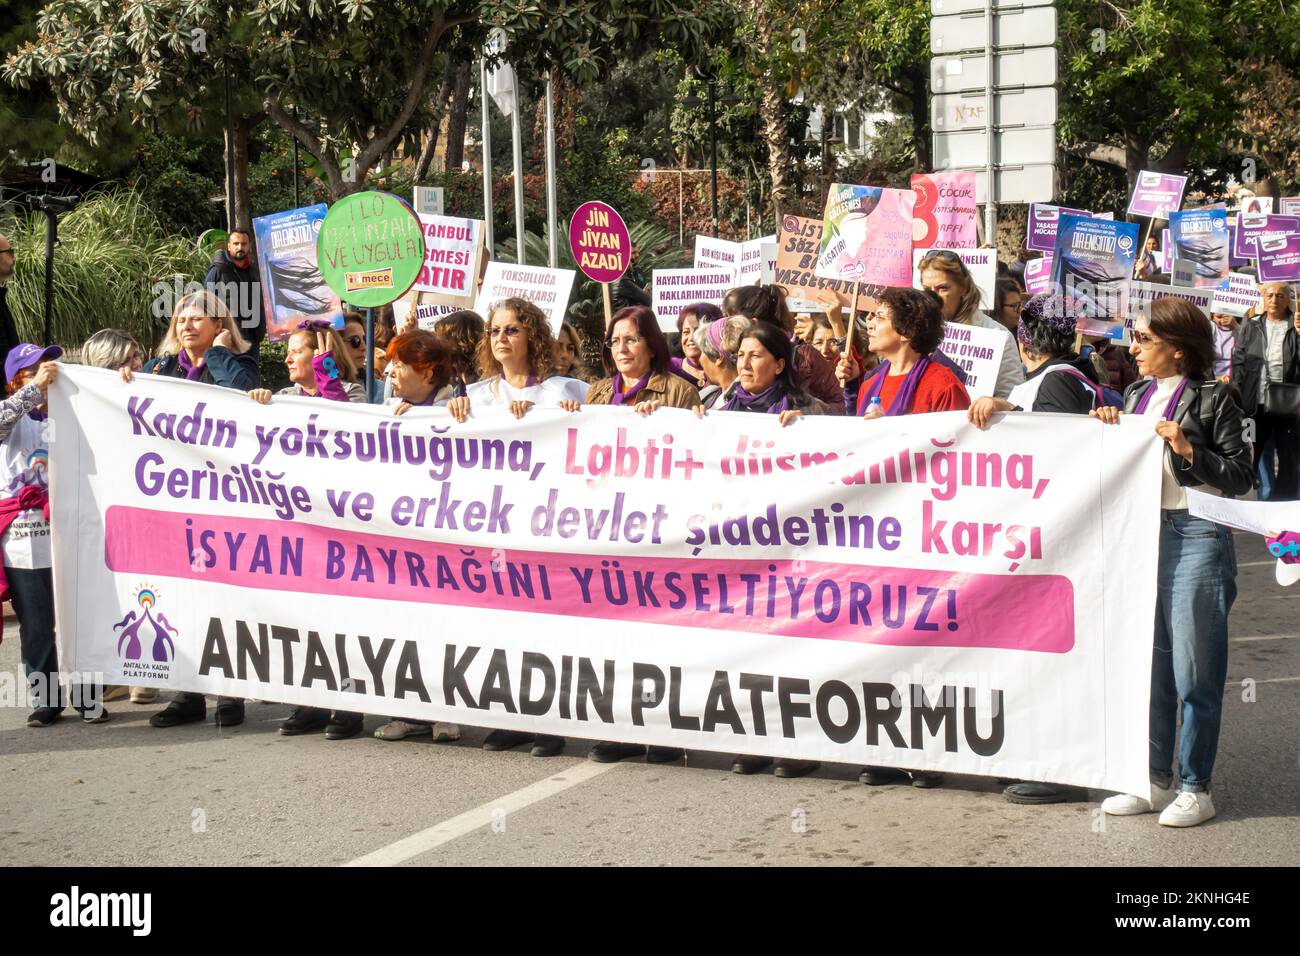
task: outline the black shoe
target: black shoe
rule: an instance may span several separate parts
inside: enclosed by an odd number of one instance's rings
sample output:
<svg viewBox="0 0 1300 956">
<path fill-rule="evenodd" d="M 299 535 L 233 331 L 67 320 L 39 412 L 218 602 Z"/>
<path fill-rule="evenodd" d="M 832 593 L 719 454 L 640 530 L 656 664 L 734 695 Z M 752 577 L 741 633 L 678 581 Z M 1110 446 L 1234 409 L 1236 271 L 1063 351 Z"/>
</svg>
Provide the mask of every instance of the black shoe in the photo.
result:
<svg viewBox="0 0 1300 956">
<path fill-rule="evenodd" d="M 339 740 L 354 737 L 363 731 L 364 718 L 362 714 L 351 712 L 335 712 L 330 718 L 325 728 L 325 738 L 329 740 Z"/>
<path fill-rule="evenodd" d="M 549 757 L 561 754 L 566 746 L 565 738 L 548 735 L 537 735 L 531 749 L 531 755 L 535 757 Z"/>
<path fill-rule="evenodd" d="M 206 706 L 202 697 L 198 695 L 196 707 L 193 697 L 174 699 L 167 707 L 150 718 L 150 724 L 155 727 L 166 728 L 194 722 L 202 722 L 206 716 Z"/>
<path fill-rule="evenodd" d="M 108 722 L 111 718 L 110 713 L 102 705 L 97 708 L 89 708 L 79 711 L 81 719 L 84 724 L 99 724 Z"/>
<path fill-rule="evenodd" d="M 1071 788 L 1064 788 L 1037 782 L 1019 782 L 1008 786 L 1003 792 L 1007 801 L 1013 804 L 1024 805 L 1034 805 L 1064 802 L 1076 798 L 1079 792 Z"/>
<path fill-rule="evenodd" d="M 795 778 L 804 776 L 813 772 L 820 767 L 820 762 L 816 761 L 800 760 L 783 758 L 776 760 L 773 773 L 775 777 L 790 778 Z"/>
<path fill-rule="evenodd" d="M 756 774 L 764 770 L 773 763 L 773 758 L 749 755 L 740 755 L 735 758 L 731 767 L 731 772 L 743 775 L 751 775 Z"/>
<path fill-rule="evenodd" d="M 30 728 L 37 728 L 50 726 L 61 718 L 63 709 L 52 707 L 42 707 L 35 710 L 27 717 L 26 725 Z"/>
<path fill-rule="evenodd" d="M 281 723 L 278 733 L 285 736 L 294 736 L 318 732 L 326 727 L 330 720 L 329 711 L 324 709 L 304 706 L 299 706 L 294 709 L 286 720 Z"/>
<path fill-rule="evenodd" d="M 242 701 L 220 702 L 216 708 L 214 722 L 217 727 L 233 727 L 242 724 L 245 719 L 245 707 Z"/>
<path fill-rule="evenodd" d="M 522 744 L 532 742 L 535 738 L 535 734 L 509 730 L 492 730 L 485 739 L 483 745 L 484 750 L 496 752 L 509 750 Z"/>
<path fill-rule="evenodd" d="M 869 786 L 879 786 L 909 780 L 908 772 L 899 768 L 871 766 L 863 769 L 859 775 L 859 782 Z"/>
<path fill-rule="evenodd" d="M 651 746 L 647 748 L 646 757 L 647 763 L 661 764 L 672 763 L 685 758 L 685 749 L 659 746 Z"/>
<path fill-rule="evenodd" d="M 911 781 L 912 786 L 916 788 L 926 789 L 940 787 L 943 783 L 945 778 L 943 773 L 928 771 L 908 771 Z"/>
<path fill-rule="evenodd" d="M 646 755 L 646 747 L 642 745 L 613 742 L 601 742 L 594 744 L 588 755 L 590 760 L 602 763 L 614 763 L 628 758 Z"/>
</svg>

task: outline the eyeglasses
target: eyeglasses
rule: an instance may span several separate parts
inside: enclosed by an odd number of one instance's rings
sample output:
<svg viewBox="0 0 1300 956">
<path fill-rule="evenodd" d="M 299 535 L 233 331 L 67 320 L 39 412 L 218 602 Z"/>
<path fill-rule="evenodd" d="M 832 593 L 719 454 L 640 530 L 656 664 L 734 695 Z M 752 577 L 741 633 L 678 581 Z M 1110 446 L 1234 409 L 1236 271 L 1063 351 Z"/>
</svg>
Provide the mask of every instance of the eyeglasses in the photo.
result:
<svg viewBox="0 0 1300 956">
<path fill-rule="evenodd" d="M 488 329 L 487 333 L 489 338 L 497 338 L 503 336 L 509 338 L 514 338 L 520 335 L 523 331 L 521 327 L 515 326 L 507 327 L 493 327 Z"/>
<path fill-rule="evenodd" d="M 642 337 L 634 336 L 614 338 L 609 340 L 609 348 L 613 351 L 625 346 L 629 349 L 633 349 L 639 346 L 645 341 Z"/>
<path fill-rule="evenodd" d="M 350 336 L 345 339 L 346 344 L 353 348 L 361 348 L 364 344 L 365 339 L 361 336 Z"/>
<path fill-rule="evenodd" d="M 1147 332 L 1139 330 L 1134 330 L 1131 337 L 1140 347 L 1149 348 L 1163 341 Z"/>
<path fill-rule="evenodd" d="M 0 249 L 0 254 L 5 254 L 14 255 L 14 250 L 10 247 L 6 248 Z"/>
</svg>

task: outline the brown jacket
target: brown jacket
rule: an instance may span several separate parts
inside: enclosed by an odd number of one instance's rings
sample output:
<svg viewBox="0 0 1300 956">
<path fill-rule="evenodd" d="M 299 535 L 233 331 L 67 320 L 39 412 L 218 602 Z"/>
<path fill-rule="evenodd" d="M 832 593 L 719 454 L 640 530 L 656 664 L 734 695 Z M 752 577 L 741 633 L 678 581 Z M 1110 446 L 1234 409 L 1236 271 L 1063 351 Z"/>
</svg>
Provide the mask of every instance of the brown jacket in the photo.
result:
<svg viewBox="0 0 1300 956">
<path fill-rule="evenodd" d="M 657 401 L 666 406 L 686 409 L 690 409 L 699 403 L 698 390 L 687 382 L 675 375 L 667 373 L 658 373 L 651 376 L 645 387 L 635 396 L 635 402 Z M 591 385 L 584 404 L 593 405 L 612 405 L 613 389 L 613 380 L 611 376 L 598 381 Z"/>
</svg>

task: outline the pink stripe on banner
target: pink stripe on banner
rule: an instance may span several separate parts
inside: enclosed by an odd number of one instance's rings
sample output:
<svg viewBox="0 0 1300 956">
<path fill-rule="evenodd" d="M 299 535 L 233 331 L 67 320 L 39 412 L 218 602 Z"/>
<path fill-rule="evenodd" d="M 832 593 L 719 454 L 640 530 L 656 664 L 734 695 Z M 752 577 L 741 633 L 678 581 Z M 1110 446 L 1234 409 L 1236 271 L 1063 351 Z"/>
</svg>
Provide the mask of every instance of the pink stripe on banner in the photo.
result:
<svg viewBox="0 0 1300 956">
<path fill-rule="evenodd" d="M 308 523 L 184 514 L 113 505 L 106 514 L 106 564 L 113 572 L 191 579 L 258 589 L 515 611 L 662 624 L 891 645 L 990 648 L 1065 653 L 1074 645 L 1073 587 L 1068 578 L 1058 575 L 993 575 L 790 560 L 653 558 L 462 547 L 436 542 L 325 528 Z"/>
</svg>

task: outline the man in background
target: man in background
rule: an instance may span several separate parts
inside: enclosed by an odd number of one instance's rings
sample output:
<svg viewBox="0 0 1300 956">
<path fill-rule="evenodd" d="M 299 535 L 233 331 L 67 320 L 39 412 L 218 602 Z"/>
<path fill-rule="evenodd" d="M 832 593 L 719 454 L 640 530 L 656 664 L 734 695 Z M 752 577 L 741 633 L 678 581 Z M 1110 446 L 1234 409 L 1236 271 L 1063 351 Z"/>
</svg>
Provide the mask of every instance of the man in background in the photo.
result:
<svg viewBox="0 0 1300 956">
<path fill-rule="evenodd" d="M 242 227 L 238 227 L 230 232 L 225 249 L 218 250 L 213 256 L 212 263 L 205 280 L 205 285 L 225 303 L 238 323 L 243 336 L 251 343 L 250 353 L 257 358 L 266 330 L 262 314 L 262 299 L 258 266 L 252 252 L 250 231 Z"/>
<path fill-rule="evenodd" d="M 14 320 L 7 302 L 7 284 L 14 272 L 15 264 L 15 253 L 7 237 L 0 233 L 0 367 L 2 367 L 11 349 L 19 343 L 19 339 Z"/>
</svg>

